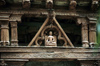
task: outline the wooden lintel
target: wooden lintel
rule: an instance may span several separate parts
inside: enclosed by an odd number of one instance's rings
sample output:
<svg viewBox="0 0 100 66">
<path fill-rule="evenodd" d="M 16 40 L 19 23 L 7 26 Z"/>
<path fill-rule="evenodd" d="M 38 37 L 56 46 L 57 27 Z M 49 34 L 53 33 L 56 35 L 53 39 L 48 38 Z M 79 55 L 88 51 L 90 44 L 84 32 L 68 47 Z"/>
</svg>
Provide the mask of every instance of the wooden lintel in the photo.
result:
<svg viewBox="0 0 100 66">
<path fill-rule="evenodd" d="M 96 59 L 100 60 L 99 55 L 100 55 L 100 51 L 99 48 L 73 48 L 59 47 L 0 47 L 0 52 L 2 52 L 1 55 L 1 59 L 19 59 L 17 58 L 22 59 L 79 59 L 82 60 L 80 59 L 89 60 L 98 60 Z M 51 52 L 49 51 L 53 51 L 53 53 L 48 53 L 48 51 Z M 96 50 L 98 51 L 95 51 Z M 94 53 L 96 54 L 93 54 Z"/>
</svg>

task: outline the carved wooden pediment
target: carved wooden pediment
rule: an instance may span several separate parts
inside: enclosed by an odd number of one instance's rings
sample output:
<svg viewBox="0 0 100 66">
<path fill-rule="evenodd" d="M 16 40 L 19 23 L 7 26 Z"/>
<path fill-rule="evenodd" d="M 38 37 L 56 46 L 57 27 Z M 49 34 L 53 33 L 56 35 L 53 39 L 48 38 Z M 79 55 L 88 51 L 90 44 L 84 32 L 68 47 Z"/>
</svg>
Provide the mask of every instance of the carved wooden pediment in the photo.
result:
<svg viewBox="0 0 100 66">
<path fill-rule="evenodd" d="M 66 47 L 74 47 L 70 40 L 62 28 L 61 28 L 60 24 L 58 22 L 54 16 L 53 19 L 51 20 L 51 18 L 48 17 L 45 21 L 35 36 L 29 44 L 28 46 L 32 46 L 33 45 L 33 46 L 43 46 L 43 44 L 45 44 L 45 39 L 46 39 L 46 36 L 49 36 L 49 33 L 51 31 L 53 32 L 53 36 L 57 37 L 54 39 L 58 41 L 63 41 L 63 43 L 61 43 L 62 46 L 66 46 Z M 53 46 L 55 46 L 54 44 Z M 55 42 L 58 43 L 58 42 Z M 57 38 L 57 39 L 56 39 Z"/>
</svg>

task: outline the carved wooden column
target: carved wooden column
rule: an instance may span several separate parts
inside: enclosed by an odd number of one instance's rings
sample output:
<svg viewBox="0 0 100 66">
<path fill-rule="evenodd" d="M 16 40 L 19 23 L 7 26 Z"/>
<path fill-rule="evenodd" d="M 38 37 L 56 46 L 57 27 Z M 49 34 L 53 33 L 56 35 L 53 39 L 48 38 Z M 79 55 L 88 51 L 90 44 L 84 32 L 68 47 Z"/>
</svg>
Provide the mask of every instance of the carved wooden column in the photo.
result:
<svg viewBox="0 0 100 66">
<path fill-rule="evenodd" d="M 90 46 L 93 47 L 94 47 L 95 44 L 96 46 L 96 27 L 97 19 L 95 18 L 89 18 L 89 38 Z"/>
<path fill-rule="evenodd" d="M 88 23 L 86 19 L 87 18 L 82 18 L 82 43 L 83 45 L 81 46 L 85 47 L 89 47 L 88 42 L 89 44 L 88 39 Z"/>
<path fill-rule="evenodd" d="M 18 37 L 17 24 L 17 23 L 22 21 L 21 20 L 22 15 L 13 14 L 12 16 L 11 14 L 9 21 L 11 25 L 11 46 L 18 46 Z"/>
<path fill-rule="evenodd" d="M 17 22 L 10 22 L 11 26 L 11 46 L 18 46 L 18 39 L 17 26 Z"/>
<path fill-rule="evenodd" d="M 8 46 L 9 44 L 9 27 L 8 26 L 9 22 L 7 21 L 2 21 L 1 24 L 1 45 L 4 46 Z"/>
</svg>

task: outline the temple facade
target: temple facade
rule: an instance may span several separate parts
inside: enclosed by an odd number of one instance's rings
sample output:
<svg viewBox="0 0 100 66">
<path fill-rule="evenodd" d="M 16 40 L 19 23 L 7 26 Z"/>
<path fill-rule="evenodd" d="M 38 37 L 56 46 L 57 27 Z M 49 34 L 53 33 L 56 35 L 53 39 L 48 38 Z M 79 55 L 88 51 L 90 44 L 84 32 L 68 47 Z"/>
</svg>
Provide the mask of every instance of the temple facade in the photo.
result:
<svg viewBox="0 0 100 66">
<path fill-rule="evenodd" d="M 99 8 L 99 4 L 100 4 L 99 0 L 0 0 L 0 47 L 0 66 L 100 66 L 100 46 L 98 42 L 100 40 L 96 38 L 98 37 L 97 25 L 99 18 L 99 13 L 98 15 Z"/>
</svg>

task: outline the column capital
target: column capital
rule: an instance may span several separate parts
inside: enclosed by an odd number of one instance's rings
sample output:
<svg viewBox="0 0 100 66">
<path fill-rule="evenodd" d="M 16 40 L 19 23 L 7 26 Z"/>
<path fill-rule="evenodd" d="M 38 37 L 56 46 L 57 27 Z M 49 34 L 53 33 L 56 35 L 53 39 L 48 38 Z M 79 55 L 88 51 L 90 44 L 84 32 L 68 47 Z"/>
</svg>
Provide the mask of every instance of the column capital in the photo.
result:
<svg viewBox="0 0 100 66">
<path fill-rule="evenodd" d="M 12 28 L 17 28 L 17 22 L 10 22 Z"/>
</svg>

